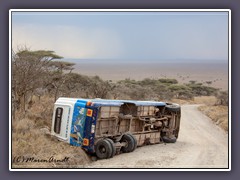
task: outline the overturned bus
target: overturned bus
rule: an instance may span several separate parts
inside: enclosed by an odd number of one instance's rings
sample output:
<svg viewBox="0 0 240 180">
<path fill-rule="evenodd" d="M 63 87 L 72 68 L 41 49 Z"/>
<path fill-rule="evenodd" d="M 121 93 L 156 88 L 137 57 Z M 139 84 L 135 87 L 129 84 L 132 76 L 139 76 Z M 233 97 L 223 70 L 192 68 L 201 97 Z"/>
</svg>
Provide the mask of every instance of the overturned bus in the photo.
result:
<svg viewBox="0 0 240 180">
<path fill-rule="evenodd" d="M 181 109 L 178 104 L 172 104 L 163 102 L 149 101 L 119 100 L 94 99 L 59 98 L 55 103 L 52 121 L 52 125 L 51 134 L 61 140 L 75 146 L 80 146 L 90 154 L 95 154 L 100 159 L 112 158 L 115 154 L 131 152 L 135 150 L 139 146 L 151 144 L 156 144 L 161 142 L 170 143 L 174 143 L 178 137 L 180 125 Z"/>
</svg>

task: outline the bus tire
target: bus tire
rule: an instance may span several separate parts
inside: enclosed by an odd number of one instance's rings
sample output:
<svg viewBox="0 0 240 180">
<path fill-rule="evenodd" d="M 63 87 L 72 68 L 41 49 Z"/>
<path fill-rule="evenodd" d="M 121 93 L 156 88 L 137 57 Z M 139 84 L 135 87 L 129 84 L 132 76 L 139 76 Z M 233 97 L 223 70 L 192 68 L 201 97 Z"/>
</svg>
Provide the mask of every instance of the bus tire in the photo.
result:
<svg viewBox="0 0 240 180">
<path fill-rule="evenodd" d="M 108 138 L 105 139 L 111 144 L 112 149 L 112 153 L 110 157 L 111 159 L 116 153 L 116 148 L 112 139 Z"/>
<path fill-rule="evenodd" d="M 120 142 L 125 142 L 126 144 L 126 146 L 124 146 L 121 148 L 122 152 L 126 153 L 131 152 L 134 150 L 135 144 L 134 137 L 133 139 L 132 135 L 128 134 L 124 134 L 121 139 Z"/>
<path fill-rule="evenodd" d="M 179 105 L 175 104 L 170 104 L 172 105 L 167 105 L 166 104 L 165 109 L 171 112 L 179 112 L 181 109 Z"/>
<path fill-rule="evenodd" d="M 134 141 L 134 147 L 132 151 L 134 151 L 137 147 L 137 140 L 134 135 L 130 134 L 129 134 L 132 138 Z"/>
<path fill-rule="evenodd" d="M 167 137 L 168 136 L 163 136 L 162 139 L 164 143 L 175 143 L 177 138 L 175 136 L 171 138 Z"/>
<path fill-rule="evenodd" d="M 98 158 L 101 159 L 106 159 L 110 158 L 113 152 L 112 146 L 110 142 L 108 140 L 104 139 L 103 140 L 99 140 L 96 145 L 95 147 L 95 151 Z"/>
</svg>

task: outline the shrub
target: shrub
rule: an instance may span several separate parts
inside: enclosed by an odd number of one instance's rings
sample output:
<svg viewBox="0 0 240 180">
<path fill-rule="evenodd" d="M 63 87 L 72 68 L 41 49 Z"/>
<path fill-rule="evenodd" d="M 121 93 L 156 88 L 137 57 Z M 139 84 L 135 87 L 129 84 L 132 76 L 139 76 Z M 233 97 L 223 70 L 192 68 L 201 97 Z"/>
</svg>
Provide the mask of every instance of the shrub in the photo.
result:
<svg viewBox="0 0 240 180">
<path fill-rule="evenodd" d="M 169 86 L 168 89 L 174 94 L 176 98 L 190 99 L 194 96 L 193 95 L 191 91 L 191 88 L 185 85 L 173 84 Z"/>
<path fill-rule="evenodd" d="M 176 84 L 179 82 L 175 79 L 169 79 L 165 78 L 167 79 L 158 79 L 159 82 L 167 84 Z"/>
<path fill-rule="evenodd" d="M 223 105 L 227 106 L 229 101 L 228 98 L 228 91 L 219 91 L 221 92 L 217 93 L 216 98 L 217 96 L 217 103 L 215 104 L 219 105 Z"/>
</svg>

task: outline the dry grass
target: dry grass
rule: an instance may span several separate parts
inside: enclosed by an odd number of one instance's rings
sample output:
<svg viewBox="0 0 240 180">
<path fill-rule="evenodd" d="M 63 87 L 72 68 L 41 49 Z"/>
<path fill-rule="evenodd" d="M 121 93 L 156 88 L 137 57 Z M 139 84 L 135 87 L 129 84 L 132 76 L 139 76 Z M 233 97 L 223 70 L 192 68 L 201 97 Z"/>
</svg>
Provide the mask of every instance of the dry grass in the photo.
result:
<svg viewBox="0 0 240 180">
<path fill-rule="evenodd" d="M 188 104 L 203 104 L 198 109 L 214 121 L 216 125 L 220 126 L 225 132 L 228 132 L 228 106 L 222 106 L 216 105 L 217 101 L 217 98 L 214 96 L 202 96 L 198 97 L 195 97 L 191 100 L 172 99 L 171 103 L 172 102 L 177 103 L 181 105 Z"/>
<path fill-rule="evenodd" d="M 24 117 L 21 113 L 17 113 L 17 118 L 12 124 L 12 168 L 74 168 L 72 167 L 79 168 L 84 167 L 84 165 L 90 162 L 90 160 L 86 153 L 79 147 L 69 146 L 71 145 L 59 141 L 50 135 L 51 119 L 52 114 L 53 100 L 45 97 L 39 103 L 35 103 L 29 112 Z M 65 157 L 69 158 L 68 161 L 60 162 L 53 161 L 47 162 L 36 162 L 24 161 L 28 158 L 33 158 L 36 160 L 48 160 L 52 157 L 57 160 L 61 160 L 65 158 Z M 19 157 L 19 162 L 16 161 L 17 157 Z"/>
<path fill-rule="evenodd" d="M 203 104 L 203 106 L 200 106 L 198 109 L 201 111 L 215 122 L 215 124 L 219 126 L 226 132 L 228 132 L 228 106 L 215 105 L 217 104 L 217 98 L 214 96 L 202 96 L 200 97 L 195 97 L 194 99 L 194 103 L 197 104 Z"/>
<path fill-rule="evenodd" d="M 194 104 L 194 100 L 189 100 L 177 99 L 173 99 L 169 102 L 174 103 L 176 103 L 180 105 L 190 104 Z"/>
<path fill-rule="evenodd" d="M 217 100 L 215 96 L 198 96 L 200 97 L 195 97 L 192 99 L 172 99 L 171 102 L 176 103 L 181 105 L 188 104 L 198 104 L 211 105 L 215 105 L 217 101 Z"/>
<path fill-rule="evenodd" d="M 200 106 L 199 109 L 201 111 L 213 120 L 216 124 L 217 125 L 221 127 L 224 131 L 228 132 L 228 106 L 215 106 L 203 105 L 205 106 Z"/>
<path fill-rule="evenodd" d="M 194 104 L 201 104 L 210 105 L 211 106 L 216 104 L 217 100 L 218 99 L 214 96 L 202 96 L 198 97 L 194 97 Z"/>
</svg>

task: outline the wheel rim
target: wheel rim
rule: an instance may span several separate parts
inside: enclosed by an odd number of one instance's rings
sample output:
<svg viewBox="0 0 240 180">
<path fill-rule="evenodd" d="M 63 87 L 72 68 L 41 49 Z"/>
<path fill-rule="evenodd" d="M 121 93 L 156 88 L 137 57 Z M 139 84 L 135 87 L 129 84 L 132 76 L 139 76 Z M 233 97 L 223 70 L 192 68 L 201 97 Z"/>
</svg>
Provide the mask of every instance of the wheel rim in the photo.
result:
<svg viewBox="0 0 240 180">
<path fill-rule="evenodd" d="M 106 153 L 106 149 L 105 146 L 101 146 L 100 145 L 99 150 L 101 154 L 105 154 Z"/>
</svg>

